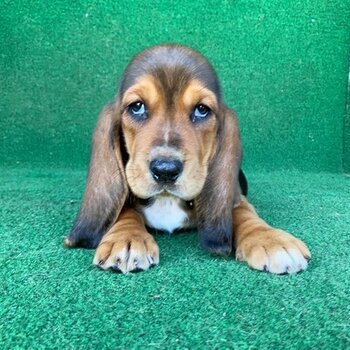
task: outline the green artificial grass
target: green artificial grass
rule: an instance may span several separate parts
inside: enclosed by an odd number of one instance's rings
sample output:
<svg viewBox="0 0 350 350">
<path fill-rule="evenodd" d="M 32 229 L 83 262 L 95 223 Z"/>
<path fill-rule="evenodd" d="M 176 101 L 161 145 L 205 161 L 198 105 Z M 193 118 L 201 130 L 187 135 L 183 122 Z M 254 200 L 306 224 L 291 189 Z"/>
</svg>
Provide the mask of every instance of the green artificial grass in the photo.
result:
<svg viewBox="0 0 350 350">
<path fill-rule="evenodd" d="M 77 212 L 85 180 L 85 171 L 51 169 L 1 168 L 0 179 L 0 290 L 1 294 L 0 317 L 0 349 L 235 349 L 345 349 L 350 347 L 350 266 L 349 262 L 350 248 L 350 177 L 326 173 L 316 174 L 284 171 L 268 173 L 247 173 L 250 184 L 250 199 L 264 218 L 272 224 L 293 232 L 307 243 L 313 255 L 308 270 L 300 274 L 279 276 L 251 270 L 245 264 L 234 261 L 233 257 L 223 258 L 209 255 L 199 247 L 195 233 L 167 234 L 156 234 L 161 253 L 161 265 L 146 272 L 125 275 L 101 271 L 91 265 L 93 254 L 91 250 L 68 250 L 63 247 L 63 238 L 70 228 Z"/>
</svg>

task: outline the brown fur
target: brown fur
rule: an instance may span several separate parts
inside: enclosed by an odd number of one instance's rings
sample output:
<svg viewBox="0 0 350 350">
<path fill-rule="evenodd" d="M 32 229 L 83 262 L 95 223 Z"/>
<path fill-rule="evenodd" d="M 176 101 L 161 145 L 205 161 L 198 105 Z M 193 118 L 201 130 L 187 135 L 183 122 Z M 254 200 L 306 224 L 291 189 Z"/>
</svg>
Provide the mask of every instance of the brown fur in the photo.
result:
<svg viewBox="0 0 350 350">
<path fill-rule="evenodd" d="M 107 105 L 101 113 L 96 129 L 94 133 L 92 151 L 90 166 L 86 188 L 81 208 L 73 228 L 69 236 L 65 241 L 66 246 L 71 247 L 81 246 L 84 247 L 96 247 L 106 230 L 117 218 L 125 202 L 128 192 L 128 188 L 126 180 L 120 147 L 120 118 L 114 105 Z"/>
<path fill-rule="evenodd" d="M 159 261 L 159 249 L 152 236 L 147 232 L 143 218 L 138 212 L 143 200 L 147 201 L 160 195 L 175 198 L 188 213 L 189 222 L 182 227 L 197 226 L 201 245 L 211 252 L 228 255 L 235 246 L 237 259 L 246 261 L 254 268 L 279 273 L 300 271 L 306 267 L 306 258 L 311 255 L 303 243 L 285 232 L 272 228 L 259 218 L 254 209 L 243 196 L 239 177 L 242 153 L 237 119 L 233 111 L 226 107 L 222 99 L 218 79 L 208 61 L 196 52 L 186 47 L 168 45 L 149 49 L 134 58 L 125 71 L 116 100 L 105 108 L 101 115 L 94 135 L 93 148 L 87 184 L 80 212 L 69 236 L 65 241 L 67 246 L 97 247 L 94 263 L 103 269 L 112 268 L 125 272 L 148 268 Z M 182 172 L 175 182 L 158 184 L 150 170 L 151 161 L 158 158 L 176 159 L 183 164 Z M 140 101 L 147 107 L 147 118 L 138 121 L 130 112 L 129 106 Z M 210 107 L 210 116 L 203 121 L 193 122 L 190 117 L 199 104 Z"/>
</svg>

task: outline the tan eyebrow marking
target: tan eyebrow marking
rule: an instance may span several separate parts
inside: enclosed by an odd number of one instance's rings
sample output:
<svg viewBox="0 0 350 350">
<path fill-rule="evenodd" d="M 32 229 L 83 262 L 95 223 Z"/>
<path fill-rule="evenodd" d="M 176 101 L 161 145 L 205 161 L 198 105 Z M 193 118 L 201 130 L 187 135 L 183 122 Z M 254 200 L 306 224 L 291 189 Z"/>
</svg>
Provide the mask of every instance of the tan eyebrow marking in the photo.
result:
<svg viewBox="0 0 350 350">
<path fill-rule="evenodd" d="M 200 81 L 193 79 L 189 84 L 182 95 L 182 101 L 187 108 L 191 108 L 195 106 L 193 105 L 199 103 L 207 105 L 210 108 L 214 110 L 218 108 L 218 101 L 215 94 L 210 90 L 204 86 Z"/>
<path fill-rule="evenodd" d="M 145 102 L 146 104 L 151 106 L 159 103 L 161 96 L 158 89 L 154 79 L 151 75 L 145 74 L 138 78 L 134 85 L 129 88 L 124 94 L 122 101 L 122 106 L 127 106 L 136 101 L 141 100 Z"/>
</svg>

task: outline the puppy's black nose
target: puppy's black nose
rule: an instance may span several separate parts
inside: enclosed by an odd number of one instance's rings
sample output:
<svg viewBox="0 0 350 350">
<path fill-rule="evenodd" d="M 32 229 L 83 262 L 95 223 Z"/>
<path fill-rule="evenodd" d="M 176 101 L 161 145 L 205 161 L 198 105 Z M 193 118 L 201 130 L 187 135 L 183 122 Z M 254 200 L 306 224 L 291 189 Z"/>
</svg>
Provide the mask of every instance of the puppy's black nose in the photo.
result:
<svg viewBox="0 0 350 350">
<path fill-rule="evenodd" d="M 150 170 L 154 179 L 158 182 L 174 182 L 179 177 L 183 170 L 183 164 L 180 160 L 174 159 L 160 158 L 162 159 L 156 159 L 150 162 Z"/>
</svg>

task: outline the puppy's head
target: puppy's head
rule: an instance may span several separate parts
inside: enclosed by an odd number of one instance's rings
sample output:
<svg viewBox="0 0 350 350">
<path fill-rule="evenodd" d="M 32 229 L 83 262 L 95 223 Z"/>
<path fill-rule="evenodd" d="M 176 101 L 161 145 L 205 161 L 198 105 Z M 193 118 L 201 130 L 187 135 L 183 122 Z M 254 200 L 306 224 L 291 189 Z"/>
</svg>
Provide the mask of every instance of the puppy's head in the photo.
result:
<svg viewBox="0 0 350 350">
<path fill-rule="evenodd" d="M 145 199 L 164 193 L 170 194 L 184 200 L 194 200 L 200 240 L 203 246 L 211 251 L 223 254 L 230 253 L 232 246 L 232 209 L 240 194 L 238 179 L 241 157 L 241 152 L 237 122 L 234 113 L 224 105 L 221 96 L 219 82 L 215 72 L 206 59 L 196 52 L 186 47 L 174 45 L 165 45 L 148 49 L 134 58 L 125 70 L 115 102 L 107 107 L 101 114 L 94 136 L 94 143 L 87 185 L 81 209 L 69 238 L 69 245 L 96 246 L 104 233 L 117 218 L 130 190 L 137 197 Z"/>
<path fill-rule="evenodd" d="M 219 84 L 216 74 L 208 62 L 201 56 L 189 48 L 174 46 L 160 46 L 145 51 L 135 58 L 129 65 L 126 70 L 120 87 L 118 101 L 121 117 L 121 125 L 129 158 L 126 167 L 126 177 L 131 190 L 137 197 L 147 198 L 166 192 L 185 200 L 191 200 L 198 196 L 203 188 L 207 176 L 208 166 L 216 150 L 216 139 L 222 113 Z"/>
</svg>

